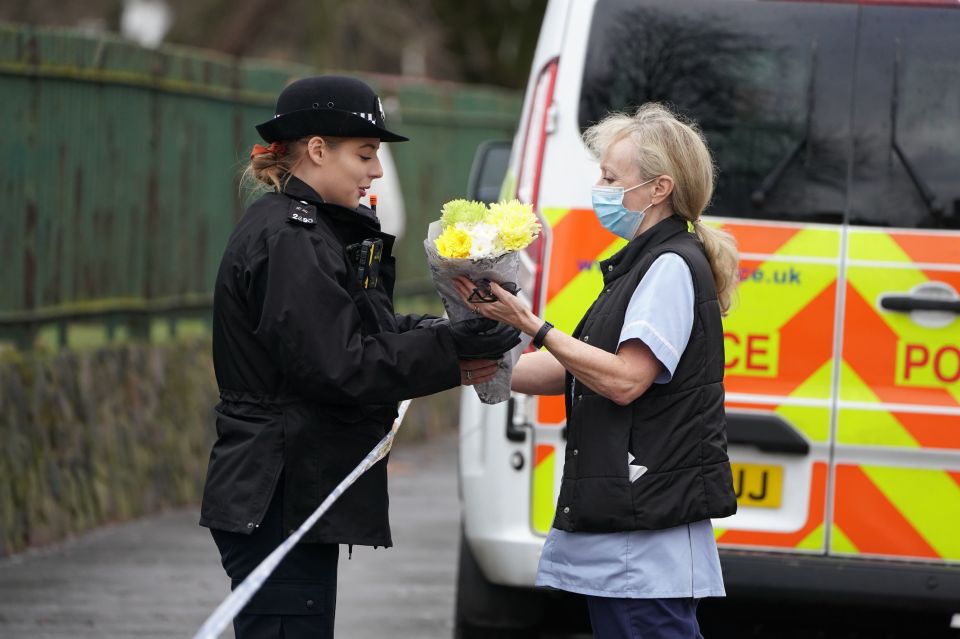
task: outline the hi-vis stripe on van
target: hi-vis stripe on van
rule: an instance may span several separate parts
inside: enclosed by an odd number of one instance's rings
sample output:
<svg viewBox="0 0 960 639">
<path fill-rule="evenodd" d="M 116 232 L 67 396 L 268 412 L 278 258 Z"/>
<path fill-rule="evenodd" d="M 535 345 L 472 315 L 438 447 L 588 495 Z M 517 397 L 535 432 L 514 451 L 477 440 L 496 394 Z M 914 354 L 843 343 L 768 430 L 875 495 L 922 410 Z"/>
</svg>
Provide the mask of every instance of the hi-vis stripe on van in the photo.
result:
<svg viewBox="0 0 960 639">
<path fill-rule="evenodd" d="M 728 594 L 745 597 L 758 592 L 833 602 L 838 595 L 861 604 L 960 611 L 960 315 L 960 4 L 954 0 L 840 0 L 550 0 L 544 20 L 502 194 L 532 203 L 545 228 L 541 239 L 528 252 L 520 283 L 535 313 L 570 333 L 602 287 L 597 264 L 625 244 L 602 229 L 590 208 L 590 189 L 600 170 L 581 142 L 582 131 L 611 111 L 630 111 L 649 99 L 663 100 L 700 123 L 718 166 L 716 189 L 705 220 L 728 230 L 739 242 L 741 284 L 731 313 L 724 320 L 725 380 L 729 451 L 739 506 L 737 515 L 714 521 Z M 480 406 L 468 390 L 462 399 L 460 463 L 464 513 L 464 556 L 474 562 L 483 580 L 462 577 L 460 587 L 475 602 L 496 596 L 485 584 L 530 588 L 544 538 L 552 524 L 565 453 L 564 398 L 514 396 L 514 410 Z"/>
</svg>

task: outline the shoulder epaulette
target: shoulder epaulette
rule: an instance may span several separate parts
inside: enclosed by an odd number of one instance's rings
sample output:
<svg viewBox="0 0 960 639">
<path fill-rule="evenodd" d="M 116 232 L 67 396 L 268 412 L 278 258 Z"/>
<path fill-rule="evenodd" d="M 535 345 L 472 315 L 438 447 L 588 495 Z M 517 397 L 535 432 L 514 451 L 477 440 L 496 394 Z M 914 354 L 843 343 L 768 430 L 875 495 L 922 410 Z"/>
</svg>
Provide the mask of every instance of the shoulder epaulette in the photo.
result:
<svg viewBox="0 0 960 639">
<path fill-rule="evenodd" d="M 290 199 L 289 213 L 287 221 L 290 223 L 311 227 L 316 225 L 317 221 L 317 210 L 316 206 L 303 200 Z"/>
</svg>

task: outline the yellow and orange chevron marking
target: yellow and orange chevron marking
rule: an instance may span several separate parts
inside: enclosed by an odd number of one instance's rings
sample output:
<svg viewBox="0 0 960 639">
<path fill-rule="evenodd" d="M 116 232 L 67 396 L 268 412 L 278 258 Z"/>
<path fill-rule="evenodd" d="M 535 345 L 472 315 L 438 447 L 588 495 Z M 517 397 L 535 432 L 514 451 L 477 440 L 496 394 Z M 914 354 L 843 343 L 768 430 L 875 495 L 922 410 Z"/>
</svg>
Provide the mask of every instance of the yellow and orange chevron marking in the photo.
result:
<svg viewBox="0 0 960 639">
<path fill-rule="evenodd" d="M 830 398 L 832 382 L 833 320 L 836 308 L 836 283 L 839 271 L 840 233 L 836 228 L 807 228 L 797 225 L 753 225 L 737 223 L 722 226 L 736 237 L 741 255 L 741 283 L 734 309 L 724 323 L 727 358 L 726 388 L 728 392 L 826 400 Z M 827 434 L 822 427 L 815 427 L 813 440 L 823 440 Z M 797 258 L 814 258 L 817 262 L 805 262 Z"/>
<path fill-rule="evenodd" d="M 960 560 L 960 537 L 957 533 L 956 522 L 960 521 L 960 473 L 931 469 L 918 469 L 847 465 L 841 464 L 836 467 L 836 503 L 834 513 L 834 526 L 830 551 L 835 554 L 860 554 L 937 559 Z"/>
<path fill-rule="evenodd" d="M 568 334 L 572 332 L 601 288 L 602 279 L 596 262 L 612 255 L 624 245 L 624 241 L 613 236 L 600 225 L 592 211 L 575 209 L 555 208 L 543 210 L 543 214 L 549 228 L 551 245 L 544 318 Z M 555 506 L 555 480 L 558 463 L 555 446 L 536 443 L 531 490 L 531 529 L 540 534 L 546 534 L 551 527 Z M 540 426 L 562 426 L 565 421 L 565 408 L 563 395 L 537 397 L 537 420 Z"/>
<path fill-rule="evenodd" d="M 960 292 L 960 232 L 889 232 L 882 230 L 853 228 L 849 234 L 843 350 L 839 392 L 840 406 L 837 421 L 837 444 L 842 445 L 907 450 L 925 449 L 960 450 L 960 334 L 956 320 L 943 326 L 923 326 L 908 314 L 885 311 L 878 303 L 883 294 L 906 294 L 935 280 Z M 960 561 L 960 538 L 955 527 L 960 518 L 960 474 L 943 468 L 844 463 L 836 466 L 834 523 L 829 551 L 834 554 L 868 555 Z M 912 458 L 915 466 L 923 463 L 923 458 Z"/>
<path fill-rule="evenodd" d="M 532 527 L 535 532 L 545 535 L 551 527 L 554 515 L 554 480 L 556 469 L 556 448 L 551 445 L 537 444 L 535 451 L 532 484 L 532 513 Z"/>
<path fill-rule="evenodd" d="M 959 233 L 890 233 L 869 229 L 855 229 L 850 232 L 844 329 L 843 366 L 840 384 L 840 400 L 859 403 L 933 406 L 960 408 L 960 332 L 954 324 L 937 329 L 917 325 L 908 314 L 883 311 L 878 305 L 882 294 L 906 294 L 916 287 L 936 280 L 960 290 L 960 237 Z M 892 412 L 841 407 L 838 421 L 838 443 L 847 444 L 958 449 L 960 445 L 960 415 L 914 413 L 907 410 Z"/>
<path fill-rule="evenodd" d="M 812 442 L 829 443 L 834 361 L 834 330 L 838 281 L 841 257 L 841 230 L 837 227 L 771 223 L 736 222 L 725 222 L 720 226 L 735 236 L 741 256 L 741 283 L 733 310 L 724 321 L 726 362 L 725 386 L 728 393 L 727 409 L 775 412 Z M 825 460 L 813 463 L 806 520 L 797 530 L 782 533 L 762 530 L 718 530 L 718 542 L 727 546 L 777 548 L 824 552 L 826 543 L 825 520 L 829 470 Z M 735 399 L 738 394 L 765 401 Z"/>
<path fill-rule="evenodd" d="M 760 224 L 729 222 L 721 226 L 736 237 L 741 255 L 741 281 L 736 304 L 724 323 L 727 364 L 725 386 L 728 393 L 770 397 L 765 404 L 751 404 L 728 399 L 728 407 L 775 412 L 812 442 L 828 443 L 830 436 L 830 402 L 833 384 L 834 323 L 840 256 L 840 230 L 835 227 L 808 227 L 792 224 Z M 813 400 L 812 404 L 789 403 L 786 399 Z"/>
<path fill-rule="evenodd" d="M 544 216 L 551 226 L 551 245 L 545 317 L 564 332 L 571 333 L 600 290 L 602 279 L 596 263 L 612 255 L 625 244 L 624 240 L 614 237 L 600 225 L 592 211 L 575 209 L 563 210 L 553 209 L 544 212 Z"/>
<path fill-rule="evenodd" d="M 601 288 L 602 277 L 595 263 L 612 255 L 624 245 L 625 241 L 612 235 L 600 225 L 592 211 L 580 209 L 545 209 L 544 216 L 551 229 L 551 248 L 544 318 L 567 333 L 571 333 Z M 563 396 L 539 397 L 538 406 L 538 422 L 544 425 L 562 425 L 566 419 Z"/>
</svg>

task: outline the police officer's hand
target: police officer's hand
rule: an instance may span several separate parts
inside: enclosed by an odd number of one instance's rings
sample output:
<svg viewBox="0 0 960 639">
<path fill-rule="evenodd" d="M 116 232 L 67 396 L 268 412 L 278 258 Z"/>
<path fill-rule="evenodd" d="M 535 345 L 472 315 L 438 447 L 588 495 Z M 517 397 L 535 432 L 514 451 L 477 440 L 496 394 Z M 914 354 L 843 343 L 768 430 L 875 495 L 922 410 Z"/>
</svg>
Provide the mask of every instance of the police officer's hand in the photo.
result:
<svg viewBox="0 0 960 639">
<path fill-rule="evenodd" d="M 462 360 L 488 359 L 493 360 L 500 358 L 504 353 L 510 350 L 520 342 L 520 334 L 518 330 L 490 319 L 478 317 L 451 323 L 450 328 L 458 358 Z"/>
<path fill-rule="evenodd" d="M 467 386 L 484 383 L 492 380 L 499 368 L 499 360 L 477 359 L 479 360 L 461 360 L 459 364 L 461 376 L 461 384 Z"/>
<path fill-rule="evenodd" d="M 413 327 L 416 329 L 430 328 L 436 326 L 449 324 L 449 320 L 445 317 L 440 317 L 429 315 L 424 315 L 423 318 Z"/>
</svg>

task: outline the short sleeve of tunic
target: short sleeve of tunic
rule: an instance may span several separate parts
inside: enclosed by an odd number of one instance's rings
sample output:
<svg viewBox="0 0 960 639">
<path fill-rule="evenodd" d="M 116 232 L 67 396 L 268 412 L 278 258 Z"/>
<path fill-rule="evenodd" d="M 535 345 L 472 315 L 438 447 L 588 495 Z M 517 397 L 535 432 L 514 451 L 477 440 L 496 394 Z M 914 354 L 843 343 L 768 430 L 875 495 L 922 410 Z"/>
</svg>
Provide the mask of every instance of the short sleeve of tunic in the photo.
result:
<svg viewBox="0 0 960 639">
<path fill-rule="evenodd" d="M 663 369 L 653 383 L 664 384 L 670 381 L 689 340 L 693 324 L 694 290 L 691 272 L 683 258 L 673 253 L 666 253 L 655 260 L 635 290 L 628 305 L 619 339 L 620 345 L 631 339 L 639 339 L 650 348 L 656 358 L 662 363 Z"/>
</svg>

